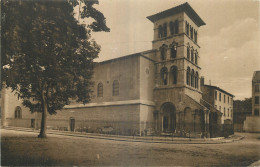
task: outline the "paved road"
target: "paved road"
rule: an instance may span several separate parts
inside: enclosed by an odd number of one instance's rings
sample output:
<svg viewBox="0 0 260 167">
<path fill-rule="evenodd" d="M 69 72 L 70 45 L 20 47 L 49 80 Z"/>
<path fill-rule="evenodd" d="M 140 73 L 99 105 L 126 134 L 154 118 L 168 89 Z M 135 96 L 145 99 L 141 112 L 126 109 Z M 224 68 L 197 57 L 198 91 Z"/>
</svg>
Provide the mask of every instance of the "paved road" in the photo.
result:
<svg viewBox="0 0 260 167">
<path fill-rule="evenodd" d="M 114 141 L 99 139 L 95 139 L 54 135 L 48 135 L 48 139 L 38 139 L 36 133 L 7 130 L 1 129 L 1 157 L 2 165 L 31 165 L 29 166 L 38 165 L 96 165 L 100 166 L 115 165 L 124 166 L 128 165 L 135 166 L 153 166 L 151 165 L 160 166 L 164 165 L 175 166 L 246 166 L 251 164 L 256 161 L 260 160 L 260 134 L 243 134 L 245 139 L 231 143 L 217 144 L 173 144 L 151 143 L 138 143 L 119 141 Z"/>
</svg>

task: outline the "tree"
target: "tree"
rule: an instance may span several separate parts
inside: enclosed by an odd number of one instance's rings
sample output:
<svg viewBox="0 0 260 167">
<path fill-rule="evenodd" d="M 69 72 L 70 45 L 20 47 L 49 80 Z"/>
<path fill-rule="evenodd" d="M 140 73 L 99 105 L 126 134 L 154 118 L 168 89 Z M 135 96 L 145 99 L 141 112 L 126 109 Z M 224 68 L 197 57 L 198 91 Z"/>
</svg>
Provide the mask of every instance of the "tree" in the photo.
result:
<svg viewBox="0 0 260 167">
<path fill-rule="evenodd" d="M 46 137 L 46 124 L 47 112 L 50 114 L 55 114 L 57 110 L 61 110 L 66 105 L 70 104 L 72 98 L 73 99 L 84 104 L 89 102 L 92 91 L 91 87 L 93 83 L 91 79 L 93 73 L 94 59 L 97 57 L 101 47 L 91 38 L 91 31 L 110 31 L 106 25 L 105 18 L 102 13 L 93 7 L 94 4 L 98 4 L 98 0 L 79 0 L 83 5 L 83 10 L 81 13 L 81 18 L 92 17 L 95 21 L 88 25 L 81 25 L 74 17 L 73 8 L 80 3 L 76 0 L 62 1 L 14 1 L 2 0 L 1 7 L 2 30 L 1 34 L 2 52 L 2 79 L 5 86 L 12 89 L 23 101 L 23 105 L 29 108 L 31 112 L 41 112 L 42 116 L 40 133 L 38 137 L 42 138 Z"/>
<path fill-rule="evenodd" d="M 233 113 L 234 111 L 234 123 L 243 123 L 246 118 L 247 115 L 251 115 L 252 113 L 252 97 L 248 98 L 243 99 L 245 100 L 234 100 Z"/>
</svg>

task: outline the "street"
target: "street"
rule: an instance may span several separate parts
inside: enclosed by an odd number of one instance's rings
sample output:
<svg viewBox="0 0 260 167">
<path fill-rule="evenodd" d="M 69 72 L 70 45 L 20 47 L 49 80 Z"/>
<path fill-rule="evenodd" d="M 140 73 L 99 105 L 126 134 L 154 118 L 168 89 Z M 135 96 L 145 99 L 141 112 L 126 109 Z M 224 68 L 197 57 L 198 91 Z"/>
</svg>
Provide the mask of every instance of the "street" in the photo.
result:
<svg viewBox="0 0 260 167">
<path fill-rule="evenodd" d="M 260 133 L 238 133 L 246 137 L 242 140 L 230 143 L 216 144 L 173 144 L 151 143 L 137 142 L 117 141 L 101 139 L 79 138 L 81 137 L 64 136 L 49 134 L 47 139 L 41 139 L 37 138 L 37 133 L 1 129 L 1 165 L 5 166 L 14 165 L 28 165 L 33 166 L 46 165 L 50 166 L 55 165 L 74 165 L 115 166 L 189 166 L 247 166 L 260 159 Z"/>
</svg>

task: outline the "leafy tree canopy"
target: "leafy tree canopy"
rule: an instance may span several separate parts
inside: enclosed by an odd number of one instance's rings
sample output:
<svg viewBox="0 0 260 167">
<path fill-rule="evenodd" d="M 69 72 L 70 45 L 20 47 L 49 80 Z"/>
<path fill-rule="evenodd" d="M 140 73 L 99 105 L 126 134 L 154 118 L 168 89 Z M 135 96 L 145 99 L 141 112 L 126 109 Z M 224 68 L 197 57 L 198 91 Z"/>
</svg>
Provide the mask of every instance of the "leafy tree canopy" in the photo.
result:
<svg viewBox="0 0 260 167">
<path fill-rule="evenodd" d="M 98 4 L 98 0 L 82 0 L 78 1 L 74 0 L 64 1 L 35 1 L 12 1 L 2 0 L 1 7 L 2 30 L 1 34 L 2 52 L 2 78 L 6 86 L 17 92 L 18 96 L 23 99 L 23 105 L 30 108 L 31 112 L 43 112 L 47 111 L 51 114 L 69 104 L 71 99 L 76 99 L 77 102 L 88 103 L 90 100 L 92 82 L 91 79 L 93 72 L 93 61 L 98 55 L 100 48 L 95 41 L 91 39 L 91 31 L 110 31 L 106 25 L 105 18 L 102 13 L 93 7 L 94 4 Z M 84 6 L 81 14 L 81 18 L 90 17 L 95 21 L 87 26 L 80 25 L 74 17 L 73 8 L 80 3 Z"/>
</svg>

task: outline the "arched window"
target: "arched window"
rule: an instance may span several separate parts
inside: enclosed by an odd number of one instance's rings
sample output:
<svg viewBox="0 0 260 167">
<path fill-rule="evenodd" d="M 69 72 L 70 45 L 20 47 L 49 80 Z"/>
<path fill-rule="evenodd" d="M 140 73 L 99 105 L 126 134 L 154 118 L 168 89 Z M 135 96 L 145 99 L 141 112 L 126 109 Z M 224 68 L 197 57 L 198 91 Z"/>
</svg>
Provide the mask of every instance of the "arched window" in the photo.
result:
<svg viewBox="0 0 260 167">
<path fill-rule="evenodd" d="M 194 87 L 194 74 L 195 76 L 194 71 L 192 68 L 191 75 L 191 86 Z"/>
<path fill-rule="evenodd" d="M 176 58 L 177 54 L 177 47 L 178 46 L 174 45 L 171 47 L 171 58 Z"/>
<path fill-rule="evenodd" d="M 199 88 L 199 84 L 198 86 L 199 82 L 199 76 L 198 72 L 196 72 L 195 77 L 195 88 Z"/>
<path fill-rule="evenodd" d="M 119 84 L 118 80 L 114 80 L 113 85 L 113 96 L 118 96 L 119 94 Z"/>
<path fill-rule="evenodd" d="M 194 62 L 194 52 L 192 48 L 191 51 L 191 62 Z"/>
<path fill-rule="evenodd" d="M 170 22 L 169 25 L 171 35 L 175 34 L 174 33 L 174 23 L 172 22 Z"/>
<path fill-rule="evenodd" d="M 187 67 L 186 76 L 186 81 L 187 85 L 190 85 L 190 67 Z"/>
<path fill-rule="evenodd" d="M 101 83 L 99 83 L 97 87 L 97 97 L 103 97 L 103 84 Z"/>
<path fill-rule="evenodd" d="M 171 83 L 173 84 L 177 84 L 178 68 L 176 66 L 172 66 L 174 67 L 171 67 Z"/>
<path fill-rule="evenodd" d="M 226 111 L 224 106 L 224 116 L 226 116 Z"/>
<path fill-rule="evenodd" d="M 194 27 L 190 26 L 190 36 L 193 41 L 193 28 Z"/>
<path fill-rule="evenodd" d="M 190 60 L 190 49 L 188 45 L 187 50 L 187 59 Z"/>
<path fill-rule="evenodd" d="M 22 110 L 20 106 L 17 106 L 15 109 L 15 118 L 21 119 L 22 117 Z"/>
<path fill-rule="evenodd" d="M 161 24 L 158 29 L 158 38 L 162 38 L 163 36 L 163 30 Z"/>
<path fill-rule="evenodd" d="M 168 46 L 164 45 L 160 47 L 161 56 L 161 60 L 166 60 L 167 51 L 167 47 Z"/>
<path fill-rule="evenodd" d="M 186 31 L 186 33 L 189 37 L 189 24 L 186 20 L 186 27 L 185 25 Z"/>
<path fill-rule="evenodd" d="M 167 37 L 167 23 L 164 23 L 163 26 L 163 36 L 166 37 Z"/>
<path fill-rule="evenodd" d="M 194 30 L 194 38 L 196 44 L 197 42 L 197 31 Z"/>
<path fill-rule="evenodd" d="M 166 67 L 163 67 L 161 70 L 160 75 L 161 73 L 161 81 L 162 85 L 167 85 L 168 77 L 168 71 Z"/>
<path fill-rule="evenodd" d="M 174 24 L 174 30 L 175 32 L 173 33 L 178 34 L 179 24 L 179 23 L 177 19 Z"/>
<path fill-rule="evenodd" d="M 198 61 L 198 54 L 196 50 L 195 55 L 195 64 L 197 65 L 198 64 L 197 59 Z"/>
</svg>

